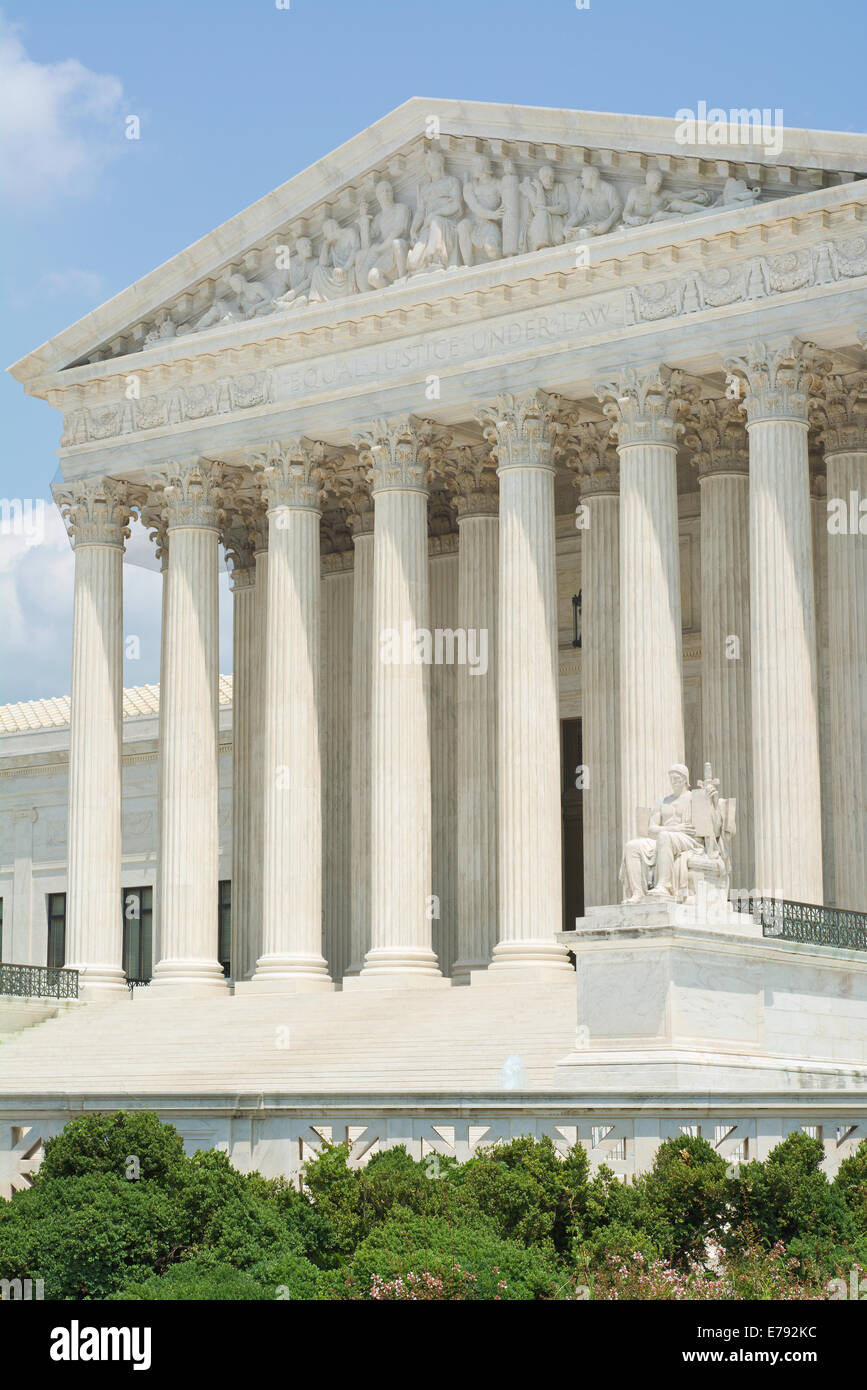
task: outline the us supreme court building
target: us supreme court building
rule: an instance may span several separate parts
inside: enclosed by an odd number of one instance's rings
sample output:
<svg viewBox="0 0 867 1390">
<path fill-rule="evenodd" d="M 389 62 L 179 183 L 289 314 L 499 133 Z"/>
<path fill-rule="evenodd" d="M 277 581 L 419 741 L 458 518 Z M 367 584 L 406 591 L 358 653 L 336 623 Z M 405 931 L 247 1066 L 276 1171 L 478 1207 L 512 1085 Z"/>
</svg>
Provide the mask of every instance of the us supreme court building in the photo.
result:
<svg viewBox="0 0 867 1390">
<path fill-rule="evenodd" d="M 413 99 L 14 364 L 13 377 L 58 413 L 60 476 L 52 489 L 75 552 L 71 692 L 0 709 L 0 1184 L 22 1186 L 73 1109 L 145 1104 L 176 1124 L 191 1145 L 221 1145 L 240 1167 L 297 1175 L 321 1142 L 348 1138 L 357 1162 L 387 1143 L 459 1154 L 517 1132 L 546 1133 L 632 1174 L 673 1131 L 702 1132 L 724 1153 L 760 1156 L 794 1126 L 821 1135 L 831 1169 L 867 1132 L 867 145 L 854 134 L 767 128 L 742 111 L 720 123 Z M 137 537 L 162 573 L 160 685 L 123 689 L 125 548 Z M 218 669 L 218 584 L 229 567 L 235 632 L 232 672 Z"/>
</svg>

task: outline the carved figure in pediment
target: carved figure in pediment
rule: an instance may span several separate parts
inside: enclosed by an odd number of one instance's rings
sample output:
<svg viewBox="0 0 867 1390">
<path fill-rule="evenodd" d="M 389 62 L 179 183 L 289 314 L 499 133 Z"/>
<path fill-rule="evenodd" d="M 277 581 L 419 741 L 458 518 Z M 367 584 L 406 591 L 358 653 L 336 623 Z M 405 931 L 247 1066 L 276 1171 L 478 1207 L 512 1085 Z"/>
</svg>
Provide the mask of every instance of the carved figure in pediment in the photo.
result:
<svg viewBox="0 0 867 1390">
<path fill-rule="evenodd" d="M 501 181 L 493 174 L 490 159 L 483 155 L 476 155 L 473 159 L 470 176 L 463 185 L 463 198 L 470 215 L 462 219 L 458 227 L 458 237 L 463 265 L 470 266 L 474 265 L 476 251 L 488 260 L 498 259 L 502 254 L 502 242 L 501 225 L 505 211 L 502 198 Z"/>
<path fill-rule="evenodd" d="M 566 239 L 581 239 L 605 234 L 611 230 L 620 218 L 622 210 L 621 199 L 614 185 L 602 179 L 598 169 L 589 164 L 581 172 L 580 186 L 575 190 L 574 200 L 565 231 Z"/>
<path fill-rule="evenodd" d="M 396 202 L 392 185 L 385 179 L 376 184 L 375 192 L 380 211 L 375 216 L 364 236 L 370 238 L 369 244 L 363 247 L 358 261 L 357 278 L 359 290 L 384 287 L 405 277 L 412 210 L 407 204 Z"/>
<path fill-rule="evenodd" d="M 323 224 L 319 261 L 312 271 L 308 298 L 310 303 L 330 302 L 358 293 L 356 270 L 362 243 L 358 227 L 353 224 L 342 229 L 335 219 L 329 217 Z"/>
<path fill-rule="evenodd" d="M 629 227 L 640 226 L 670 216 L 666 199 L 662 192 L 663 176 L 658 169 L 649 169 L 646 174 L 644 183 L 633 187 L 627 195 L 622 216 L 623 225 Z"/>
<path fill-rule="evenodd" d="M 297 308 L 307 304 L 313 270 L 316 264 L 311 241 L 308 237 L 298 237 L 295 243 L 295 248 L 290 256 L 289 273 L 289 286 L 283 294 L 273 300 L 274 308 L 279 309 Z"/>
<path fill-rule="evenodd" d="M 512 159 L 505 159 L 503 163 L 503 172 L 500 182 L 500 193 L 503 212 L 501 231 L 503 257 L 518 254 L 521 249 L 520 241 L 521 233 L 521 204 L 520 181 Z"/>
<path fill-rule="evenodd" d="M 228 277 L 228 288 L 230 293 L 219 296 L 191 329 L 198 332 L 215 325 L 241 321 L 273 312 L 271 298 L 262 286 L 253 281 L 248 281 L 244 275 L 236 272 Z"/>
<path fill-rule="evenodd" d="M 175 337 L 177 330 L 175 323 L 168 311 L 162 311 L 157 317 L 153 326 L 145 336 L 144 347 L 152 346 L 158 342 L 167 340 Z"/>
<path fill-rule="evenodd" d="M 444 155 L 438 150 L 431 150 L 426 153 L 424 161 L 428 178 L 419 186 L 417 208 L 410 229 L 411 248 L 407 257 L 407 268 L 410 273 L 457 265 L 458 246 L 457 221 L 464 207 L 460 179 L 446 172 Z"/>
<path fill-rule="evenodd" d="M 730 207 L 753 206 L 758 200 L 761 193 L 760 186 L 749 187 L 744 180 L 732 177 L 725 179 L 724 188 L 713 206 L 718 207 Z"/>
<path fill-rule="evenodd" d="M 559 245 L 563 242 L 565 221 L 569 212 L 569 195 L 565 184 L 557 180 L 554 169 L 549 165 L 543 165 L 536 174 L 525 178 L 520 185 L 520 191 L 526 203 L 525 220 L 521 240 L 524 249 L 534 251 Z"/>
</svg>

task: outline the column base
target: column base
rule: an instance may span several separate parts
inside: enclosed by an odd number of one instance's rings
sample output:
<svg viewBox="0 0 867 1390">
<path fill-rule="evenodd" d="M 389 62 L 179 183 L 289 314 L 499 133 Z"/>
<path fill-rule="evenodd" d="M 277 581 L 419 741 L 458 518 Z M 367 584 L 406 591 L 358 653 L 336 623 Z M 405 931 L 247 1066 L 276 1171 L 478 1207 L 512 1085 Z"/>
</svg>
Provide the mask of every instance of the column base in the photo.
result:
<svg viewBox="0 0 867 1390">
<path fill-rule="evenodd" d="M 574 972 L 565 947 L 553 939 L 549 940 L 530 939 L 501 942 L 495 947 L 490 965 L 485 970 L 473 971 L 471 978 L 471 985 L 498 985 L 502 983 L 540 981 L 556 978 L 561 979 Z"/>
<path fill-rule="evenodd" d="M 95 964 L 81 965 L 70 962 L 65 968 L 79 972 L 79 983 L 78 999 L 89 1002 L 119 1000 L 125 995 L 130 996 L 124 971 L 121 967 L 104 964 Z"/>
<path fill-rule="evenodd" d="M 218 962 L 201 959 L 168 959 L 159 962 L 155 967 L 151 981 L 147 989 L 139 992 L 141 998 L 158 998 L 165 993 L 190 996 L 224 994 L 228 993 L 228 982 Z"/>
<path fill-rule="evenodd" d="M 249 981 L 238 982 L 235 987 L 235 994 L 261 993 L 301 993 L 335 989 L 323 957 L 315 955 L 291 955 L 275 954 L 260 957 L 256 965 L 255 973 Z"/>
<path fill-rule="evenodd" d="M 451 987 L 451 980 L 441 974 L 436 955 L 426 948 L 374 948 L 367 953 L 361 975 L 344 978 L 343 987 L 351 989 L 365 988 L 386 989 L 440 987 Z"/>
</svg>

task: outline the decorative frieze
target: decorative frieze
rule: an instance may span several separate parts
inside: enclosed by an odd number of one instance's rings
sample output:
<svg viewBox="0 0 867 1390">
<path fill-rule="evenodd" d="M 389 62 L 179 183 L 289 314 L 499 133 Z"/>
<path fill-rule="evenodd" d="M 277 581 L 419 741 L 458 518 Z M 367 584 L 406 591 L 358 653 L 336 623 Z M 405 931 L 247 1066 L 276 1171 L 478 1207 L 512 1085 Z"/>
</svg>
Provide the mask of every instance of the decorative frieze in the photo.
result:
<svg viewBox="0 0 867 1390">
<path fill-rule="evenodd" d="M 64 415 L 61 445 L 65 447 L 115 438 L 125 435 L 260 407 L 271 403 L 272 373 L 269 368 L 220 378 L 215 381 L 184 386 L 178 385 L 167 390 L 100 406 L 82 406 Z"/>
</svg>

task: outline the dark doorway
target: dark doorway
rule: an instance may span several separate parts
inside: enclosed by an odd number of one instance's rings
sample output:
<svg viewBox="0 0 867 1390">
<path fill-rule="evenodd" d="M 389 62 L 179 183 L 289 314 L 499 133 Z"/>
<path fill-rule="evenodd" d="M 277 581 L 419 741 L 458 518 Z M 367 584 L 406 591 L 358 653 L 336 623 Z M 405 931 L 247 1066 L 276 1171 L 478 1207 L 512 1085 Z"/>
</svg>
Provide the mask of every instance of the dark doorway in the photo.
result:
<svg viewBox="0 0 867 1390">
<path fill-rule="evenodd" d="M 581 719 L 561 720 L 561 771 L 563 898 L 563 930 L 573 930 L 576 918 L 584 914 L 582 792 L 580 788 L 582 761 Z"/>
</svg>

